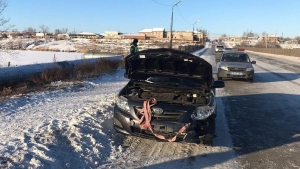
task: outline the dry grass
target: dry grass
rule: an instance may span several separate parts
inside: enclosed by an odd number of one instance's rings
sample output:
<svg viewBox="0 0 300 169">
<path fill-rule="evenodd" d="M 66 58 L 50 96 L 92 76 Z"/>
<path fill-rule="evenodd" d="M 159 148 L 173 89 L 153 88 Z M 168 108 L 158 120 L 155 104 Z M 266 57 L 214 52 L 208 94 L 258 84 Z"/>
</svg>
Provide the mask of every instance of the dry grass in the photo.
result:
<svg viewBox="0 0 300 169">
<path fill-rule="evenodd" d="M 4 87 L 2 93 L 3 95 L 8 96 L 6 95 L 11 95 L 12 94 L 12 90 L 11 87 Z"/>
<path fill-rule="evenodd" d="M 122 66 L 122 61 L 118 60 L 100 59 L 92 63 L 86 62 L 79 65 L 75 65 L 69 68 L 59 68 L 45 69 L 42 74 L 33 76 L 25 80 L 25 82 L 13 82 L 15 83 L 8 82 L 1 85 L 2 91 L 1 96 L 9 96 L 9 95 L 25 93 L 32 88 L 37 87 L 41 87 L 55 81 L 68 81 L 81 80 L 86 78 L 95 77 L 99 77 L 107 73 L 115 73 L 118 68 Z"/>
</svg>

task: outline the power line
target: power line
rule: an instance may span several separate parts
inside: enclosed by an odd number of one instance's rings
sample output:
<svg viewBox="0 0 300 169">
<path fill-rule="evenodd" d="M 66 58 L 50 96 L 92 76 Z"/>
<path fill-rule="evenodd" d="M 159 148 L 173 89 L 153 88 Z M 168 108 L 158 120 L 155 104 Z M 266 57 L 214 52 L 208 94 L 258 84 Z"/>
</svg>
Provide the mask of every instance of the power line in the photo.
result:
<svg viewBox="0 0 300 169">
<path fill-rule="evenodd" d="M 191 25 L 193 24 L 188 23 L 183 16 L 180 11 L 177 5 L 176 4 L 177 10 L 178 10 L 180 14 L 183 19 L 187 24 Z"/>
<path fill-rule="evenodd" d="M 169 5 L 163 4 L 154 0 L 151 0 L 154 2 L 161 5 L 166 6 L 171 6 L 173 5 Z"/>
</svg>

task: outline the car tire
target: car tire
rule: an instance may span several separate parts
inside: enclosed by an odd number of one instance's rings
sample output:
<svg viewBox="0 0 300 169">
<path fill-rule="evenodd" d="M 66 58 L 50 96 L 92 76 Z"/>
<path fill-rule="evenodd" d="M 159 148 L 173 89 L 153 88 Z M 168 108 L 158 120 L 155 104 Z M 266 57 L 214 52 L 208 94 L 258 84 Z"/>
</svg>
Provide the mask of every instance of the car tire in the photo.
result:
<svg viewBox="0 0 300 169">
<path fill-rule="evenodd" d="M 223 78 L 218 76 L 218 80 L 222 80 Z"/>
<path fill-rule="evenodd" d="M 206 131 L 206 134 L 201 138 L 200 139 L 200 143 L 205 146 L 212 146 L 213 144 L 213 140 L 216 136 L 215 135 L 215 118 L 210 118 L 209 123 L 209 125 Z"/>
<path fill-rule="evenodd" d="M 252 78 L 248 80 L 251 84 L 252 83 L 254 82 L 254 79 Z"/>
</svg>

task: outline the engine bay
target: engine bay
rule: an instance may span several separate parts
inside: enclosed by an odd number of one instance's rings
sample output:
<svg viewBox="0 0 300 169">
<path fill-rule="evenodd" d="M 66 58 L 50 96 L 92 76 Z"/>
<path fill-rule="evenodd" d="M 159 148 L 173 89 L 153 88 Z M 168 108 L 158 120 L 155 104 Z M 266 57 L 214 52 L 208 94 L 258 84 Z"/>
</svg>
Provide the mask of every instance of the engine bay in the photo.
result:
<svg viewBox="0 0 300 169">
<path fill-rule="evenodd" d="M 122 94 L 122 95 L 126 95 L 127 98 L 136 101 L 143 101 L 151 98 L 155 98 L 158 102 L 172 103 L 179 104 L 197 106 L 201 106 L 206 105 L 209 103 L 210 97 L 210 92 L 204 89 L 200 88 L 191 88 L 178 86 L 174 87 L 169 86 L 148 84 L 147 85 L 139 83 L 133 82 L 135 83 L 128 83 L 128 85 L 123 89 L 125 89 Z"/>
</svg>

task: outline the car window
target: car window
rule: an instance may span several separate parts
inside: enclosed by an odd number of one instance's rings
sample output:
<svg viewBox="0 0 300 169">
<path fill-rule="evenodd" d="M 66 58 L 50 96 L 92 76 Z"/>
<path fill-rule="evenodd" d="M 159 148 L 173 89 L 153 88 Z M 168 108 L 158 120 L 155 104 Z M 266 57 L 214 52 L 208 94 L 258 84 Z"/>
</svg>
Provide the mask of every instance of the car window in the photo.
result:
<svg viewBox="0 0 300 169">
<path fill-rule="evenodd" d="M 250 62 L 250 60 L 247 54 L 243 53 L 242 54 L 236 53 L 229 53 L 227 54 L 223 54 L 222 59 L 222 61 L 227 62 Z"/>
</svg>

